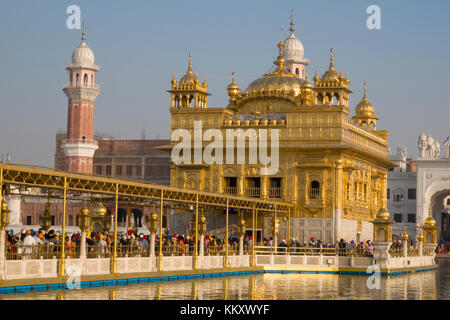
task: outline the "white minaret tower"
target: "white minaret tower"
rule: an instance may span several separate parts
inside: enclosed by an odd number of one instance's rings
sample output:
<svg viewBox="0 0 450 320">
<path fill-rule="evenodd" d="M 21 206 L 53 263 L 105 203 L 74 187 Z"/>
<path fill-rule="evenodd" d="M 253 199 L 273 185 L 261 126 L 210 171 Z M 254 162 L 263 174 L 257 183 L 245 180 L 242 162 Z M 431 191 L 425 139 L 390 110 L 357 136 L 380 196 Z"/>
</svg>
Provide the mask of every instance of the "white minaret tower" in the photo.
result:
<svg viewBox="0 0 450 320">
<path fill-rule="evenodd" d="M 69 83 L 65 84 L 63 90 L 68 98 L 68 109 L 67 136 L 62 146 L 64 148 L 66 159 L 66 171 L 80 173 L 89 174 L 93 174 L 93 157 L 95 152 L 98 148 L 98 143 L 94 139 L 93 133 L 94 115 L 94 106 L 95 98 L 100 94 L 100 87 L 95 84 L 95 73 L 101 69 L 94 64 L 95 59 L 93 51 L 86 45 L 86 33 L 83 29 L 81 44 L 74 51 L 72 55 L 72 63 L 65 68 L 70 72 Z"/>
<path fill-rule="evenodd" d="M 285 41 L 285 45 L 284 50 L 283 57 L 285 61 L 285 71 L 296 75 L 300 78 L 305 79 L 305 67 L 310 63 L 308 59 L 304 58 L 304 50 L 303 45 L 299 39 L 294 35 L 295 28 L 294 17 L 294 11 L 292 8 L 291 12 L 291 16 L 290 29 L 291 34 Z"/>
</svg>

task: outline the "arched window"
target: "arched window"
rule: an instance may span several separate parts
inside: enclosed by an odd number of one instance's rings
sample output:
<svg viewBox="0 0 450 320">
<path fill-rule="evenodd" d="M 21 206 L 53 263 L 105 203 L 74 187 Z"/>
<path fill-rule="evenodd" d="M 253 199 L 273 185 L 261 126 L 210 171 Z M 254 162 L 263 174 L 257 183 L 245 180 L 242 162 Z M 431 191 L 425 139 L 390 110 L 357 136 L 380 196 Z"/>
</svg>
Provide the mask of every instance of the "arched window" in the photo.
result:
<svg viewBox="0 0 450 320">
<path fill-rule="evenodd" d="M 300 69 L 296 68 L 295 73 L 298 77 L 299 75 L 299 70 Z"/>
<path fill-rule="evenodd" d="M 78 72 L 76 75 L 76 84 L 79 85 L 80 79 Z"/>
<path fill-rule="evenodd" d="M 320 194 L 320 184 L 319 182 L 314 180 L 314 181 L 311 182 L 310 189 L 310 197 L 311 199 L 315 199 L 319 198 Z"/>
<path fill-rule="evenodd" d="M 84 81 L 83 79 L 84 85 L 87 85 L 88 81 L 88 77 L 86 73 L 84 76 Z"/>
</svg>

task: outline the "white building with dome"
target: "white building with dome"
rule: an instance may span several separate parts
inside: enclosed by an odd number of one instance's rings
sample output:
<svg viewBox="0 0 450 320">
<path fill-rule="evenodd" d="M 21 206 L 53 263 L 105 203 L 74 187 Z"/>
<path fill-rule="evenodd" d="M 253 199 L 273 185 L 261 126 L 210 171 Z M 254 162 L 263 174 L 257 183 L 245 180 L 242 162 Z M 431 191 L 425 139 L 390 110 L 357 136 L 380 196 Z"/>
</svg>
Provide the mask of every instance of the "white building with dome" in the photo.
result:
<svg viewBox="0 0 450 320">
<path fill-rule="evenodd" d="M 302 42 L 296 37 L 294 33 L 295 29 L 294 16 L 294 10 L 292 10 L 290 26 L 290 33 L 289 37 L 285 39 L 285 45 L 284 49 L 283 58 L 285 61 L 285 71 L 297 75 L 298 78 L 304 79 L 306 78 L 305 69 L 310 63 L 308 59 L 304 57 L 304 48 Z"/>
<path fill-rule="evenodd" d="M 393 227 L 393 235 L 400 238 L 405 226 L 408 233 L 414 240 L 417 234 L 418 226 L 423 224 L 431 212 L 438 228 L 438 240 L 443 240 L 450 242 L 450 148 L 450 135 L 444 143 L 445 153 L 441 158 L 441 145 L 438 140 L 422 132 L 418 139 L 419 158 L 415 159 L 408 159 L 405 147 L 399 147 L 396 155 L 392 155 L 388 158 L 399 166 L 388 173 L 388 209 L 391 214 L 391 219 L 396 222 Z"/>
</svg>

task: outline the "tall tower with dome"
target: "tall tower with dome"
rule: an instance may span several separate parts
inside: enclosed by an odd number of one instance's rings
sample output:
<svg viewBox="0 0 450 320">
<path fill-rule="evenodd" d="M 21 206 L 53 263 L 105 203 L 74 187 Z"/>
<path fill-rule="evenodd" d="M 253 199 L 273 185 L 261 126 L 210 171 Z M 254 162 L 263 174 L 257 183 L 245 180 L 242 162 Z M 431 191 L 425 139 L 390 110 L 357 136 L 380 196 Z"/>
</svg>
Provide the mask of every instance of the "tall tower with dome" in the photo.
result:
<svg viewBox="0 0 450 320">
<path fill-rule="evenodd" d="M 72 63 L 66 66 L 69 73 L 69 82 L 64 85 L 63 90 L 68 98 L 67 133 L 62 145 L 65 155 L 65 171 L 78 173 L 89 174 L 93 174 L 93 157 L 95 152 L 98 148 L 98 143 L 94 139 L 94 108 L 95 98 L 100 94 L 100 87 L 95 82 L 95 74 L 101 69 L 94 64 L 95 57 L 93 52 L 86 43 L 86 33 L 83 29 L 81 44 L 74 51 L 72 55 Z"/>
<path fill-rule="evenodd" d="M 307 58 L 304 58 L 304 48 L 302 42 L 296 37 L 294 33 L 295 29 L 294 14 L 293 8 L 291 12 L 290 33 L 289 37 L 285 41 L 285 45 L 283 57 L 285 61 L 285 70 L 289 73 L 291 73 L 302 79 L 306 79 L 306 66 L 308 66 L 310 62 Z"/>
</svg>

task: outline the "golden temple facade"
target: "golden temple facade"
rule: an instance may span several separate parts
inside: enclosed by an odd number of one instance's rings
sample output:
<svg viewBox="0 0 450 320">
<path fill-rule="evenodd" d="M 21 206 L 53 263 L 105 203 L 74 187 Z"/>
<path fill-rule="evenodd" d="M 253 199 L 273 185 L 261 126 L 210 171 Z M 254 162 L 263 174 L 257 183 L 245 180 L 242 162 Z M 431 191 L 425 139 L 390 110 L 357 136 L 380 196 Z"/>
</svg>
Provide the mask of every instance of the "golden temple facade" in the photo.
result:
<svg viewBox="0 0 450 320">
<path fill-rule="evenodd" d="M 222 108 L 208 108 L 207 103 L 208 96 L 206 78 L 202 83 L 193 72 L 190 56 L 188 70 L 179 82 L 173 77 L 170 93 L 171 134 L 178 129 L 185 129 L 194 137 L 195 122 L 201 121 L 202 130 L 219 129 L 225 138 L 228 129 L 258 130 L 267 129 L 269 133 L 278 128 L 279 135 L 279 165 L 275 174 L 263 175 L 262 170 L 268 164 L 252 163 L 247 155 L 245 163 L 207 163 L 203 160 L 184 163 L 171 163 L 171 186 L 175 187 L 266 199 L 278 198 L 294 205 L 289 219 L 285 216 L 280 216 L 280 228 L 278 239 L 290 237 L 306 243 L 312 237 L 330 242 L 343 238 L 347 240 L 364 241 L 373 239 L 372 223 L 379 209 L 386 207 L 387 182 L 387 170 L 395 165 L 388 161 L 387 131 L 378 130 L 374 108 L 367 98 L 365 86 L 363 99 L 357 106 L 352 117 L 349 102 L 349 77 L 335 69 L 334 54 L 332 49 L 329 67 L 320 78 L 316 72 L 312 84 L 308 78 L 308 71 L 303 77 L 286 62 L 285 44 L 281 40 L 278 45 L 279 54 L 275 61 L 273 70 L 254 81 L 242 92 L 235 82 L 234 73 L 232 82 L 227 88 L 229 99 L 228 105 Z M 272 216 L 261 214 L 257 217 L 258 239 L 272 237 L 271 221 Z M 225 213 L 212 211 L 207 213 L 209 225 L 219 227 Z M 180 142 L 172 137 L 171 150 Z M 250 153 L 250 138 L 244 148 Z M 204 140 L 201 144 L 202 152 L 208 146 Z M 194 159 L 195 151 L 193 146 L 190 156 Z M 247 221 L 248 230 L 252 229 L 251 221 Z M 235 146 L 234 155 L 238 152 Z"/>
</svg>

